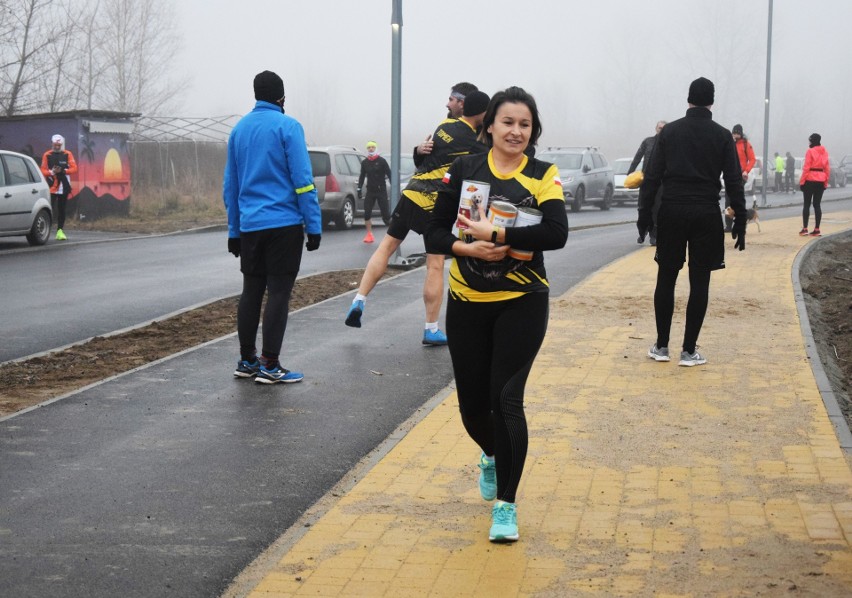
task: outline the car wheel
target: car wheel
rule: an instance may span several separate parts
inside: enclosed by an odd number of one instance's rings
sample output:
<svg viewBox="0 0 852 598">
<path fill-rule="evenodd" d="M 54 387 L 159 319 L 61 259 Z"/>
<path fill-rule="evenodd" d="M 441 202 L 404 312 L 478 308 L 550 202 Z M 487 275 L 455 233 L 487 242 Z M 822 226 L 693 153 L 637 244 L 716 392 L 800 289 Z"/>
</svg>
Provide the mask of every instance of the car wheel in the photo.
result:
<svg viewBox="0 0 852 598">
<path fill-rule="evenodd" d="M 582 185 L 577 188 L 575 196 L 571 204 L 571 212 L 579 212 L 581 208 L 584 201 L 585 195 L 585 191 Z"/>
<path fill-rule="evenodd" d="M 344 202 L 339 213 L 335 218 L 335 223 L 338 228 L 347 230 L 352 228 L 354 220 L 355 208 L 354 202 L 351 197 L 347 197 Z"/>
<path fill-rule="evenodd" d="M 603 199 L 600 205 L 600 209 L 603 211 L 608 211 L 612 204 L 613 193 L 613 189 L 611 185 L 607 185 L 604 195 Z"/>
<path fill-rule="evenodd" d="M 37 246 L 44 245 L 48 240 L 51 228 L 52 220 L 50 213 L 46 209 L 42 209 L 37 214 L 30 231 L 26 236 L 28 243 L 33 246 Z"/>
</svg>

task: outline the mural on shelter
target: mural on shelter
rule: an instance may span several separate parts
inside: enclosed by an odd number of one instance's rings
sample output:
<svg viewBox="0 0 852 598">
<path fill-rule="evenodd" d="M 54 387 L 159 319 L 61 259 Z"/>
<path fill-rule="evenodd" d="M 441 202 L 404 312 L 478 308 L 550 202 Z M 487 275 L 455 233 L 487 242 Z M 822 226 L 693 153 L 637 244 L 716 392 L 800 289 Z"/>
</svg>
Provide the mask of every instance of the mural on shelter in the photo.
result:
<svg viewBox="0 0 852 598">
<path fill-rule="evenodd" d="M 128 215 L 131 193 L 131 172 L 126 133 L 105 133 L 88 131 L 77 117 L 57 119 L 40 119 L 35 117 L 31 120 L 17 119 L 0 123 L 6 146 L 10 141 L 18 146 L 5 148 L 32 156 L 39 165 L 44 152 L 50 149 L 50 138 L 57 133 L 66 138 L 66 149 L 72 152 L 78 165 L 78 172 L 71 176 L 72 191 L 68 201 L 68 213 L 82 220 L 92 220 L 113 215 L 124 216 Z"/>
<path fill-rule="evenodd" d="M 78 148 L 78 191 L 75 196 L 79 203 L 80 214 L 81 218 L 97 218 L 112 214 L 127 214 L 130 195 L 130 165 L 126 141 L 126 136 L 101 134 L 81 133 L 79 137 Z"/>
</svg>

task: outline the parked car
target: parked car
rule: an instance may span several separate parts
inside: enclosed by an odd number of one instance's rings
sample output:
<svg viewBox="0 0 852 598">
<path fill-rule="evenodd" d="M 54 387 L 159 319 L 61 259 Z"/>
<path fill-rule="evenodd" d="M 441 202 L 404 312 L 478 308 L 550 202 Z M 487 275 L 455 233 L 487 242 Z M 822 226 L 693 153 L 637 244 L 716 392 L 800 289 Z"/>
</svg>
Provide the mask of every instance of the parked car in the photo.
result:
<svg viewBox="0 0 852 598">
<path fill-rule="evenodd" d="M 613 161 L 613 172 L 614 188 L 613 199 L 616 205 L 620 206 L 627 202 L 634 202 L 638 204 L 639 188 L 629 189 L 624 187 L 624 182 L 633 159 L 631 158 L 621 158 Z M 643 161 L 641 159 L 635 171 L 642 171 Z"/>
<path fill-rule="evenodd" d="M 763 181 L 762 159 L 756 158 L 755 163 L 747 178 L 744 182 L 744 193 L 746 196 L 753 195 L 761 192 Z M 720 193 L 720 197 L 724 196 L 725 188 L 724 175 L 720 175 L 721 186 Z M 771 171 L 773 177 L 775 171 Z"/>
<path fill-rule="evenodd" d="M 412 177 L 416 170 L 412 154 L 400 154 L 400 161 L 399 174 L 400 180 L 400 190 L 404 189 Z M 387 158 L 389 162 L 390 164 L 390 158 Z"/>
<path fill-rule="evenodd" d="M 845 187 L 847 180 L 847 171 L 845 166 L 841 164 L 841 162 L 833 158 L 830 158 L 830 168 L 829 183 L 830 187 Z"/>
<path fill-rule="evenodd" d="M 32 158 L 15 152 L 0 150 L 0 237 L 13 236 L 26 236 L 28 243 L 35 246 L 45 244 L 49 237 L 52 221 L 51 198 L 49 188 L 38 166 Z"/>
<path fill-rule="evenodd" d="M 363 217 L 363 199 L 358 199 L 357 186 L 360 173 L 361 161 L 366 157 L 354 147 L 342 146 L 324 146 L 322 147 L 309 147 L 308 150 L 311 161 L 315 185 L 322 213 L 323 225 L 333 222 L 337 228 L 348 229 L 352 227 L 355 217 Z"/>
<path fill-rule="evenodd" d="M 846 183 L 852 182 L 852 154 L 844 156 L 839 162 L 840 167 L 844 169 L 846 176 Z"/>
<path fill-rule="evenodd" d="M 551 147 L 536 154 L 537 158 L 555 164 L 559 170 L 566 203 L 573 212 L 577 212 L 585 205 L 596 205 L 602 210 L 609 210 L 613 201 L 614 187 L 613 169 L 605 157 L 596 147 Z"/>
</svg>

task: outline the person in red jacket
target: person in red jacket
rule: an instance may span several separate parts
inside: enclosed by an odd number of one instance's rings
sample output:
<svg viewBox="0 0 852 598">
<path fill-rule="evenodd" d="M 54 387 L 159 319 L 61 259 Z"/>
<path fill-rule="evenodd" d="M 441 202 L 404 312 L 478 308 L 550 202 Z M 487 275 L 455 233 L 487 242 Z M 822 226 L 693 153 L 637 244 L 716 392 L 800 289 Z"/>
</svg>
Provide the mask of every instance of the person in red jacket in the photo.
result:
<svg viewBox="0 0 852 598">
<path fill-rule="evenodd" d="M 741 124 L 736 124 L 732 129 L 732 133 L 735 143 L 735 147 L 742 172 L 742 177 L 745 184 L 752 169 L 756 162 L 753 147 L 743 133 L 743 128 Z M 725 232 L 731 232 L 733 220 L 725 215 Z M 727 191 L 725 205 L 726 208 L 730 206 L 730 199 Z"/>
<path fill-rule="evenodd" d="M 821 144 L 821 135 L 814 133 L 809 136 L 809 148 L 806 153 L 799 183 L 800 187 L 804 194 L 803 219 L 803 227 L 799 234 L 803 236 L 821 236 L 820 225 L 822 213 L 820 204 L 824 191 L 827 187 L 830 176 L 830 164 L 828 152 Z M 808 227 L 811 203 L 813 203 L 815 222 L 815 227 L 809 234 Z"/>
<path fill-rule="evenodd" d="M 63 230 L 66 214 L 66 202 L 71 189 L 70 181 L 68 175 L 77 173 L 77 165 L 72 153 L 63 148 L 65 140 L 62 135 L 57 134 L 52 136 L 52 148 L 43 154 L 41 165 L 41 170 L 51 185 L 50 189 L 52 201 L 55 203 L 58 214 L 56 240 L 66 240 L 67 238 Z"/>
</svg>

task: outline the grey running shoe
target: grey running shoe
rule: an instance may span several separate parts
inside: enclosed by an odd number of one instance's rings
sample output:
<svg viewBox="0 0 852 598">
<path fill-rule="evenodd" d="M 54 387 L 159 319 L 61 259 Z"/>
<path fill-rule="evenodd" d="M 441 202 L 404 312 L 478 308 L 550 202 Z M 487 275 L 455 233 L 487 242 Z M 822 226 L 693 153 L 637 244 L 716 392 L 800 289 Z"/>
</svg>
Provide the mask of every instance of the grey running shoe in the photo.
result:
<svg viewBox="0 0 852 598">
<path fill-rule="evenodd" d="M 680 357 L 679 366 L 683 366 L 690 367 L 697 365 L 701 365 L 706 364 L 706 359 L 702 356 L 696 351 L 691 354 L 682 350 Z"/>
<path fill-rule="evenodd" d="M 662 348 L 658 348 L 655 343 L 648 351 L 647 356 L 657 361 L 664 362 L 670 361 L 669 350 L 667 347 Z"/>
</svg>

